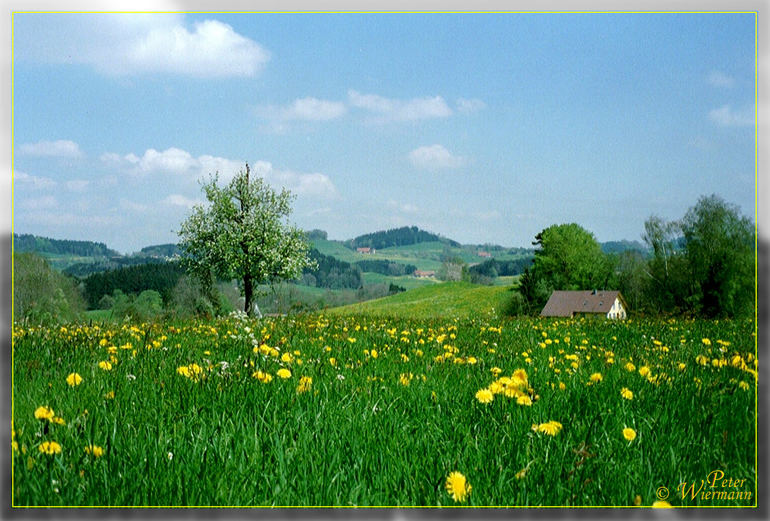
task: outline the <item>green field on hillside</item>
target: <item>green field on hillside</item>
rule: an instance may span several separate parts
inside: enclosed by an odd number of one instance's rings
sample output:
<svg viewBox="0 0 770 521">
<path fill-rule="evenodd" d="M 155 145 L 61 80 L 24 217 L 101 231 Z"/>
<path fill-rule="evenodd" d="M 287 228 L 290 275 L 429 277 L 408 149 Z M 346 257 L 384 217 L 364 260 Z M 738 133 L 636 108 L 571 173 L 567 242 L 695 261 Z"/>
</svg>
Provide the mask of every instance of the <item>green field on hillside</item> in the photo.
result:
<svg viewBox="0 0 770 521">
<path fill-rule="evenodd" d="M 455 317 L 459 318 L 468 317 L 473 315 L 498 317 L 504 314 L 514 296 L 509 286 L 481 286 L 463 282 L 447 282 L 413 289 L 396 295 L 328 310 L 329 315 L 364 315 L 408 318 L 412 317 L 441 318 Z"/>
</svg>

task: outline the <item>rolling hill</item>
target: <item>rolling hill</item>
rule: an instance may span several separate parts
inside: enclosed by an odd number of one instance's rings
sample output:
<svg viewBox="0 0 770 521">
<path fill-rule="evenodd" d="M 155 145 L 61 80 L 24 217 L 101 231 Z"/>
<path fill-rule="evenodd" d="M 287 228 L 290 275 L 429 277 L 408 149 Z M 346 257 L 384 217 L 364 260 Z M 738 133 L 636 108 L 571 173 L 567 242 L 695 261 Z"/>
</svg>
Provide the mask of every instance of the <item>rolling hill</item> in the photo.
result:
<svg viewBox="0 0 770 521">
<path fill-rule="evenodd" d="M 326 310 L 325 314 L 340 315 L 362 315 L 406 318 L 419 316 L 425 318 L 460 318 L 475 315 L 488 315 L 498 317 L 506 315 L 506 311 L 510 308 L 513 297 L 512 286 L 480 286 L 465 282 L 449 282 L 417 288 L 391 296 Z"/>
</svg>

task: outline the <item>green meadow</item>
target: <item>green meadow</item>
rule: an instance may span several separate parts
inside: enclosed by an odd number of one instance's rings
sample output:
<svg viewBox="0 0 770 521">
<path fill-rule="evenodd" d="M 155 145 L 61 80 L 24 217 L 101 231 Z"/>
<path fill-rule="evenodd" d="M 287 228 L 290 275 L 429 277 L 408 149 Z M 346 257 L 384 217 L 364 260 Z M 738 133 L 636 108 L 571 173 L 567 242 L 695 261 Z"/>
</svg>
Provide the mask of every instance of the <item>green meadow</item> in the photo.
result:
<svg viewBox="0 0 770 521">
<path fill-rule="evenodd" d="M 504 319 L 490 312 L 507 288 L 458 285 L 455 290 L 469 306 L 431 315 L 431 294 L 408 309 L 399 303 L 407 294 L 434 289 L 430 286 L 394 296 L 368 314 L 364 303 L 329 315 L 303 315 L 252 320 L 234 316 L 207 322 L 101 323 L 13 328 L 13 506 L 99 505 L 108 506 L 649 506 L 661 499 L 674 506 L 756 506 L 756 431 L 757 363 L 752 320 L 629 320 L 624 322 L 554 319 Z M 715 487 L 695 488 L 711 474 Z"/>
</svg>

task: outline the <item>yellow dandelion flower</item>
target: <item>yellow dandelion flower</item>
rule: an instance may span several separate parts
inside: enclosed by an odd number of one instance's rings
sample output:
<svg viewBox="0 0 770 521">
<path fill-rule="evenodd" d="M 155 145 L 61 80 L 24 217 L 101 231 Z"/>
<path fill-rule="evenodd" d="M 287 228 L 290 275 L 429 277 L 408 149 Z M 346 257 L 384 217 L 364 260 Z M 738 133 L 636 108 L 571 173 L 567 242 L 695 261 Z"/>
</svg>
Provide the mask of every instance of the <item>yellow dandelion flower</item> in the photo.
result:
<svg viewBox="0 0 770 521">
<path fill-rule="evenodd" d="M 738 384 L 739 388 L 740 388 L 744 390 L 748 390 L 750 387 L 748 383 L 744 381 L 742 381 Z"/>
<path fill-rule="evenodd" d="M 54 410 L 47 406 L 39 406 L 34 412 L 34 416 L 36 419 L 47 420 L 51 420 L 54 416 Z"/>
<path fill-rule="evenodd" d="M 64 425 L 66 424 L 65 420 L 61 417 L 55 416 L 49 420 L 52 421 L 50 422 L 60 425 Z"/>
<path fill-rule="evenodd" d="M 372 358 L 376 359 L 378 358 L 378 354 L 377 350 L 373 349 L 370 352 L 371 359 Z"/>
<path fill-rule="evenodd" d="M 709 338 L 702 338 L 702 343 L 706 346 L 710 346 L 711 344 L 711 342 Z"/>
<path fill-rule="evenodd" d="M 590 377 L 590 381 L 593 383 L 597 383 L 602 381 L 603 380 L 603 376 L 600 373 L 596 372 L 598 373 L 593 373 Z"/>
<path fill-rule="evenodd" d="M 632 400 L 634 395 L 632 391 L 625 387 L 621 389 L 621 396 L 626 399 L 628 400 Z"/>
<path fill-rule="evenodd" d="M 112 390 L 110 391 L 104 395 L 104 398 L 109 400 L 110 399 L 114 399 L 115 395 L 114 390 Z"/>
<path fill-rule="evenodd" d="M 634 440 L 636 438 L 637 434 L 635 430 L 631 428 L 625 427 L 622 432 L 623 436 L 626 440 L 630 442 Z"/>
<path fill-rule="evenodd" d="M 44 454 L 51 455 L 57 454 L 61 453 L 62 449 L 61 445 L 54 441 L 43 441 L 39 447 L 39 451 Z"/>
<path fill-rule="evenodd" d="M 72 387 L 74 387 L 81 384 L 83 380 L 83 378 L 77 373 L 72 372 L 68 375 L 66 379 L 67 384 L 71 386 Z"/>
<path fill-rule="evenodd" d="M 87 454 L 92 455 L 96 458 L 98 458 L 102 456 L 104 452 L 103 448 L 99 446 L 91 445 L 87 445 L 84 450 Z"/>
<path fill-rule="evenodd" d="M 307 376 L 303 376 L 300 380 L 299 384 L 297 387 L 297 392 L 299 393 L 303 393 L 308 391 L 312 385 L 312 378 Z"/>
<path fill-rule="evenodd" d="M 648 366 L 644 366 L 639 369 L 639 374 L 644 377 L 645 377 L 650 374 L 650 370 Z"/>
<path fill-rule="evenodd" d="M 472 487 L 467 481 L 466 477 L 459 472 L 455 471 L 450 473 L 446 480 L 446 489 L 455 502 L 463 502 L 471 491 Z"/>
<path fill-rule="evenodd" d="M 629 362 L 624 366 L 627 371 L 632 372 L 636 369 L 633 363 Z"/>
<path fill-rule="evenodd" d="M 500 368 L 495 366 L 494 368 L 493 366 L 490 370 L 493 375 L 493 376 L 497 377 L 502 371 Z"/>
<path fill-rule="evenodd" d="M 112 368 L 112 364 L 108 361 L 101 361 L 97 364 L 99 368 L 106 371 L 110 371 Z"/>
<path fill-rule="evenodd" d="M 539 424 L 533 424 L 532 428 L 535 432 L 539 432 L 544 433 L 551 436 L 555 436 L 562 428 L 562 424 L 553 420 L 548 422 Z"/>
<path fill-rule="evenodd" d="M 291 373 L 288 369 L 284 368 L 282 368 L 277 371 L 276 375 L 283 379 L 287 379 L 291 377 Z"/>
<path fill-rule="evenodd" d="M 517 397 L 517 404 L 525 406 L 531 406 L 532 402 L 531 398 L 527 395 L 521 395 Z"/>
<path fill-rule="evenodd" d="M 511 398 L 517 398 L 523 395 L 522 391 L 515 387 L 509 386 L 505 386 L 503 393 L 506 397 Z"/>
<path fill-rule="evenodd" d="M 487 388 L 478 391 L 475 395 L 476 399 L 483 404 L 487 404 L 494 400 L 494 395 L 492 391 Z"/>
<path fill-rule="evenodd" d="M 559 382 L 559 386 L 558 386 L 561 391 L 562 389 L 562 391 L 566 389 L 566 385 L 562 382 Z"/>
</svg>

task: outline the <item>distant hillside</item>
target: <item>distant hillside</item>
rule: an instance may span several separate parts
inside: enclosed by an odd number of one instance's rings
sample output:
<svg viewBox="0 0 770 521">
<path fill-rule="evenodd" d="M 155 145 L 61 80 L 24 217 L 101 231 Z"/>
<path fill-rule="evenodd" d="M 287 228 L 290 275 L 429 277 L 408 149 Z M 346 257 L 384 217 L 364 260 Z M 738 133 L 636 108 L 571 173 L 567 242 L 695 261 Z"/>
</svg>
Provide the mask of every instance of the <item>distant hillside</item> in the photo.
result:
<svg viewBox="0 0 770 521">
<path fill-rule="evenodd" d="M 119 257 L 122 255 L 114 250 L 107 248 L 106 244 L 89 241 L 65 240 L 54 239 L 27 234 L 14 234 L 14 252 L 21 253 L 27 252 L 77 256 L 82 257 Z"/>
<path fill-rule="evenodd" d="M 178 244 L 169 243 L 168 244 L 164 244 L 148 246 L 141 249 L 140 253 L 147 256 L 169 258 L 182 255 L 182 251 Z"/>
<path fill-rule="evenodd" d="M 420 229 L 415 226 L 410 227 L 404 227 L 371 233 L 359 236 L 345 243 L 352 249 L 363 247 L 368 247 L 378 249 L 411 245 L 426 242 L 441 242 L 454 247 L 461 247 L 460 243 Z"/>
</svg>

